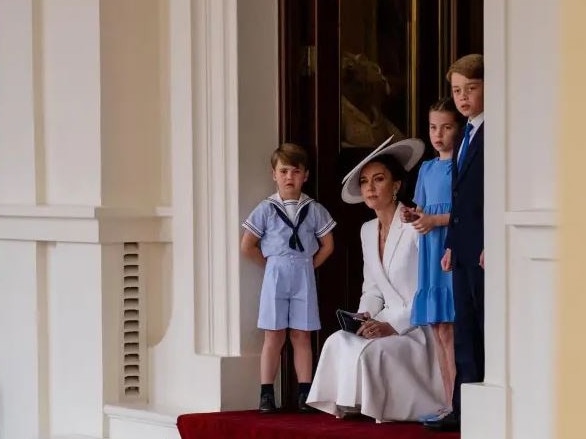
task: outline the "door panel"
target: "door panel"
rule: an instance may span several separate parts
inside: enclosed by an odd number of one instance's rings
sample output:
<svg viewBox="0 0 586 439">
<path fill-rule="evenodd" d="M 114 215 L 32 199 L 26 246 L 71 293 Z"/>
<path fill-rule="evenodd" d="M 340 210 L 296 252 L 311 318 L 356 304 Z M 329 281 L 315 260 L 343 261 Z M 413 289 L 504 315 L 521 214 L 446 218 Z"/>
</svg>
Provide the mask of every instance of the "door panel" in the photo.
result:
<svg viewBox="0 0 586 439">
<path fill-rule="evenodd" d="M 363 204 L 349 205 L 342 202 L 340 196 L 342 177 L 391 132 L 396 137 L 420 137 L 427 143 L 428 107 L 440 97 L 450 91 L 444 76 L 449 65 L 456 57 L 473 52 L 482 52 L 482 0 L 280 0 L 280 140 L 296 142 L 307 148 L 311 159 L 310 178 L 304 190 L 327 208 L 338 223 L 334 230 L 335 252 L 317 272 L 320 313 L 323 328 L 313 337 L 315 365 L 324 340 L 339 327 L 334 313 L 337 308 L 354 310 L 359 302 L 362 280 L 362 256 L 359 233 L 361 224 L 375 216 Z M 296 404 L 296 383 L 291 350 L 288 344 L 282 358 L 282 403 L 285 408 L 294 408 Z M 408 189 L 412 194 L 418 171 L 417 167 L 410 174 Z M 426 158 L 433 156 L 433 149 L 428 144 Z M 369 128 L 366 133 L 362 132 L 361 122 Z"/>
</svg>

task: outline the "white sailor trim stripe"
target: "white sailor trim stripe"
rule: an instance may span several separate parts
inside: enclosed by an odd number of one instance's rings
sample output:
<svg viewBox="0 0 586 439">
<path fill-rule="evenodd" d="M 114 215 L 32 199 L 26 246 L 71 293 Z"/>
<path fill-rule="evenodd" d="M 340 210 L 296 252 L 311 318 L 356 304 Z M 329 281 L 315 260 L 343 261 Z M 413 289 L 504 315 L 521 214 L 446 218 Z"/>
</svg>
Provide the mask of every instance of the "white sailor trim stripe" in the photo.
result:
<svg viewBox="0 0 586 439">
<path fill-rule="evenodd" d="M 317 238 L 321 238 L 327 234 L 335 227 L 337 223 L 332 219 L 328 224 L 318 231 L 317 231 L 315 235 Z"/>
<path fill-rule="evenodd" d="M 300 199 L 297 209 L 296 215 L 296 219 L 297 219 L 300 212 L 303 207 L 308 204 L 314 201 L 312 198 L 306 197 L 308 198 L 306 198 L 302 200 Z"/>
<path fill-rule="evenodd" d="M 286 215 L 287 215 L 287 212 L 285 207 L 282 203 L 277 200 L 269 198 L 267 198 L 266 201 L 273 205 L 282 212 Z"/>
<path fill-rule="evenodd" d="M 265 200 L 279 208 L 283 213 L 287 214 L 287 211 L 285 207 L 285 202 L 281 198 L 278 193 L 276 193 L 266 198 Z M 315 201 L 315 200 L 307 196 L 306 194 L 302 193 L 298 201 L 297 209 L 295 217 L 295 223 L 296 223 L 301 210 L 305 205 Z M 287 203 L 289 205 L 289 199 Z"/>
<path fill-rule="evenodd" d="M 254 226 L 254 225 L 247 221 L 242 222 L 242 226 L 259 239 L 263 237 L 264 233 L 263 233 Z"/>
</svg>

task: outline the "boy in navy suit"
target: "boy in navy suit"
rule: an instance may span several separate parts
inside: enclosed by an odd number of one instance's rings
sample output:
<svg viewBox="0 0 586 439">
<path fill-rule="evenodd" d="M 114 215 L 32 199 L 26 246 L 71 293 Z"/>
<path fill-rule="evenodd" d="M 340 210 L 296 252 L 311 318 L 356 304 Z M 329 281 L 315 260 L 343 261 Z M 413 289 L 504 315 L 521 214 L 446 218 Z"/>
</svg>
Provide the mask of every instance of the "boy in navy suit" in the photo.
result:
<svg viewBox="0 0 586 439">
<path fill-rule="evenodd" d="M 456 368 L 456 377 L 452 403 L 454 411 L 442 419 L 425 422 L 425 426 L 432 429 L 444 431 L 460 431 L 460 387 L 462 383 L 482 382 L 484 378 L 484 183 L 484 158 L 483 154 L 484 142 L 484 68 L 482 55 L 472 54 L 462 57 L 453 63 L 446 76 L 451 85 L 452 95 L 458 111 L 467 118 L 468 122 L 462 134 L 462 139 L 453 155 L 452 164 L 452 210 L 445 245 L 446 250 L 441 262 L 444 270 L 452 270 L 454 302 L 455 308 L 454 337 Z"/>
</svg>

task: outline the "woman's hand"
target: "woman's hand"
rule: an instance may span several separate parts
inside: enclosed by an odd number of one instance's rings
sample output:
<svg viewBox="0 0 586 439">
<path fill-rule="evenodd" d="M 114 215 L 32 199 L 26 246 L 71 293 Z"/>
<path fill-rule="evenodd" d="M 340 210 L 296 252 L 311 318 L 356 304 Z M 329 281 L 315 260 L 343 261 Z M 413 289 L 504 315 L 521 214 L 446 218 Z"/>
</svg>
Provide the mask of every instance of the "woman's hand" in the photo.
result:
<svg viewBox="0 0 586 439">
<path fill-rule="evenodd" d="M 423 212 L 419 212 L 419 216 L 412 224 L 416 231 L 422 234 L 426 234 L 431 230 L 436 227 L 435 216 L 431 215 L 424 214 Z"/>
<path fill-rule="evenodd" d="M 398 334 L 389 323 L 378 321 L 374 319 L 369 319 L 363 323 L 357 332 L 357 335 L 361 336 L 367 339 L 372 339 L 376 338 L 389 336 Z"/>
</svg>

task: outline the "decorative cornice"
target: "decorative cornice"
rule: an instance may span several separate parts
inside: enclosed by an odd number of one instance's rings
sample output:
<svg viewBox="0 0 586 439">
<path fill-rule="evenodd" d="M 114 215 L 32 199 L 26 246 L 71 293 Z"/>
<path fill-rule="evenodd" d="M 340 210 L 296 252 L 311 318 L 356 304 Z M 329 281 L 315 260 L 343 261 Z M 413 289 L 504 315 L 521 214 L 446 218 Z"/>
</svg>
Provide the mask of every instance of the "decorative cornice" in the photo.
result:
<svg viewBox="0 0 586 439">
<path fill-rule="evenodd" d="M 131 241 L 144 242 L 171 242 L 171 210 L 165 207 L 149 209 L 131 208 L 114 208 L 91 206 L 33 205 L 0 205 L 0 239 L 5 240 L 67 242 L 105 244 Z"/>
<path fill-rule="evenodd" d="M 554 227 L 558 226 L 558 212 L 553 210 L 525 210 L 521 211 L 509 211 L 505 212 L 505 224 L 510 226 L 519 227 Z"/>
</svg>

